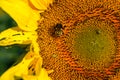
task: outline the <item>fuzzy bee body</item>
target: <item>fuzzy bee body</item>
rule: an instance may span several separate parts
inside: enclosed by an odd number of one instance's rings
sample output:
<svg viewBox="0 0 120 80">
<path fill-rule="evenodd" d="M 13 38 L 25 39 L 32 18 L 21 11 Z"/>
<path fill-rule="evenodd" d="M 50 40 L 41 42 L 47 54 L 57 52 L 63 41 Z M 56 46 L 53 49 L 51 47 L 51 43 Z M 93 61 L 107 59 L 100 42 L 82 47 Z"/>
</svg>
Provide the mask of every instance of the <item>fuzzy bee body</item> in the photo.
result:
<svg viewBox="0 0 120 80">
<path fill-rule="evenodd" d="M 55 37 L 60 37 L 63 33 L 63 29 L 62 24 L 59 23 L 55 25 L 54 29 L 54 33 L 53 33 Z"/>
</svg>

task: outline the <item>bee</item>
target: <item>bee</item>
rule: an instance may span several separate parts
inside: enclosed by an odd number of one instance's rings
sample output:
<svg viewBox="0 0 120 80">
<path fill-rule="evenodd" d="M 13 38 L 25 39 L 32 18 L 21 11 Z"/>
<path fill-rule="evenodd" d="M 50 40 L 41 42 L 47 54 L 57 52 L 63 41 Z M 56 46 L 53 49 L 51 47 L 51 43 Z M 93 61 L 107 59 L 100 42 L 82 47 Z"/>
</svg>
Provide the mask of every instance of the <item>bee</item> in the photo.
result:
<svg viewBox="0 0 120 80">
<path fill-rule="evenodd" d="M 61 37 L 59 36 L 63 35 L 63 28 L 62 24 L 58 23 L 54 26 L 53 36 L 54 35 L 56 37 Z"/>
</svg>

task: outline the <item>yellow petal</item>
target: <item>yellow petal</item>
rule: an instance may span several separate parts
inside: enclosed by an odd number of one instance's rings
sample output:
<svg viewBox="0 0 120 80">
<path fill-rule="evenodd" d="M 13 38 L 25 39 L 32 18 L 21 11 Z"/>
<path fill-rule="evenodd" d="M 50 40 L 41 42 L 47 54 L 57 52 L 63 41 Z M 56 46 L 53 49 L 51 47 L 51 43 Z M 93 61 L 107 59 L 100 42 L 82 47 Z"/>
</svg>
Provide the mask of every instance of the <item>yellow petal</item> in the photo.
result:
<svg viewBox="0 0 120 80">
<path fill-rule="evenodd" d="M 0 3 L 0 7 L 5 11 L 16 21 L 18 25 L 22 30 L 29 31 L 33 31 L 37 29 L 38 23 L 37 25 L 37 20 L 41 19 L 40 18 L 39 12 L 35 10 L 34 10 L 31 8 L 30 7 L 25 1 L 21 0 L 14 0 L 16 1 L 9 0 L 11 1 L 7 0 L 1 0 Z"/>
<path fill-rule="evenodd" d="M 20 28 L 11 28 L 6 30 L 1 33 L 0 34 L 0 45 L 4 46 L 8 45 L 17 44 L 31 44 L 31 48 L 29 53 L 26 54 L 30 56 L 29 57 L 27 56 L 28 57 L 25 56 L 23 60 L 18 64 L 17 65 L 12 67 L 5 72 L 1 77 L 0 80 L 14 80 L 15 78 L 17 79 L 21 79 L 21 78 L 25 80 L 31 79 L 32 80 L 50 80 L 52 79 L 48 76 L 48 72 L 49 73 L 53 72 L 53 70 L 47 71 L 43 68 L 42 67 L 42 59 L 39 54 L 39 49 L 38 45 L 36 41 L 37 37 L 37 34 L 35 30 L 36 30 L 38 25 L 37 22 L 40 18 L 42 19 L 39 14 L 41 12 L 43 12 L 52 1 L 50 0 L 42 0 L 44 1 L 37 0 L 33 1 L 33 0 L 1 0 L 0 3 L 0 7 L 10 15 L 17 23 L 19 27 Z M 32 54 L 30 53 L 35 53 L 31 55 L 33 56 L 31 57 L 30 55 Z M 30 2 L 33 5 L 31 7 Z M 34 6 L 36 9 L 33 8 L 33 7 Z M 35 75 L 33 75 L 34 73 L 35 71 Z M 32 70 L 33 69 L 35 70 Z"/>
<path fill-rule="evenodd" d="M 35 31 L 29 32 L 24 32 L 19 30 L 15 30 L 18 28 L 16 26 L 15 28 L 11 28 L 4 31 L 0 33 L 0 44 L 1 46 L 5 46 L 15 44 L 28 44 L 32 43 L 32 41 L 36 42 L 37 37 L 37 33 Z M 35 46 L 36 46 L 36 45 L 35 44 Z"/>
<path fill-rule="evenodd" d="M 47 71 L 43 68 L 41 70 L 41 74 L 38 76 L 26 75 L 22 75 L 24 80 L 52 80 L 48 75 Z"/>
<path fill-rule="evenodd" d="M 41 17 L 40 17 L 39 13 L 44 11 L 45 10 L 46 10 L 49 5 L 49 4 L 53 2 L 53 0 L 1 0 L 0 3 L 0 7 L 5 11 L 16 21 L 18 25 L 22 30 L 29 31 L 34 31 L 36 30 L 38 25 L 37 22 Z M 33 6 L 39 10 L 37 10 L 33 9 L 32 6 Z M 30 5 L 31 4 L 33 5 Z"/>
<path fill-rule="evenodd" d="M 49 5 L 50 4 L 54 1 L 52 0 L 30 0 L 30 1 L 33 5 L 33 6 L 39 10 L 46 10 Z"/>
<path fill-rule="evenodd" d="M 1 76 L 1 80 L 14 80 L 14 76 L 21 76 L 21 74 L 28 74 L 28 68 L 27 68 L 29 64 L 32 60 L 32 58 L 28 60 L 23 59 L 23 61 L 18 64 L 19 65 L 14 66 L 9 69 Z"/>
<path fill-rule="evenodd" d="M 30 31 L 32 32 L 27 31 L 23 31 L 21 30 L 17 27 L 13 27 L 13 28 L 8 29 L 0 33 L 0 46 L 4 46 L 16 44 L 31 44 L 31 48 L 30 46 L 31 50 L 30 48 L 31 51 L 34 50 L 33 52 L 37 54 L 39 54 L 39 50 L 40 51 L 38 43 L 36 42 L 37 40 L 37 36 L 38 38 L 37 33 L 36 31 Z"/>
<path fill-rule="evenodd" d="M 50 80 L 52 79 L 48 76 L 48 72 L 43 68 L 42 67 L 42 59 L 39 55 L 35 55 L 30 58 L 26 58 L 30 56 L 27 55 L 33 55 L 33 52 L 28 52 L 27 54 L 21 62 L 15 66 L 14 66 L 9 69 L 1 76 L 0 80 L 13 80 L 17 79 L 32 80 Z M 35 75 L 34 73 L 35 71 Z"/>
</svg>

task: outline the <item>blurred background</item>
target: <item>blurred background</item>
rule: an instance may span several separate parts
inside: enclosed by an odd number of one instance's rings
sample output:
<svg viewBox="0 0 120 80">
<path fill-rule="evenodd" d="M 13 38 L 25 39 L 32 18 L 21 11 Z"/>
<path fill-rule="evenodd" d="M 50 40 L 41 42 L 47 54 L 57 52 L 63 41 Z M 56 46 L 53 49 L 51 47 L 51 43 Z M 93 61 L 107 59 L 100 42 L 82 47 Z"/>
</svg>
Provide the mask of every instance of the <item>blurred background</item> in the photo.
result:
<svg viewBox="0 0 120 80">
<path fill-rule="evenodd" d="M 24 56 L 27 52 L 26 48 L 30 46 L 28 45 L 22 45 L 14 44 L 16 45 L 6 46 L 2 47 L 4 46 L 0 46 L 0 76 L 8 69 L 13 65 L 15 65 L 21 61 Z M 0 8 L 0 32 L 1 32 L 9 28 L 17 26 L 17 23 L 5 12 Z"/>
</svg>

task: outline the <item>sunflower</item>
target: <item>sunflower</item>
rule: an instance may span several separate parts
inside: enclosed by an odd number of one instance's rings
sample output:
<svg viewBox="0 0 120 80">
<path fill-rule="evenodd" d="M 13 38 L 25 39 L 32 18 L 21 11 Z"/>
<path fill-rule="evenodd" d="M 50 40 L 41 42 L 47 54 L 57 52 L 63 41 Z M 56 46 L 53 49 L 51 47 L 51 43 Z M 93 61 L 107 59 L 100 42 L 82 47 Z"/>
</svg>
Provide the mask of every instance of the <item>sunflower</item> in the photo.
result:
<svg viewBox="0 0 120 80">
<path fill-rule="evenodd" d="M 47 75 L 52 72 L 54 71 L 52 70 L 46 70 L 46 69 L 42 67 L 42 58 L 39 54 L 39 50 L 40 50 L 38 46 L 39 46 L 37 42 L 36 41 L 38 36 L 36 30 L 38 25 L 37 21 L 42 19 L 42 16 L 41 18 L 40 13 L 45 11 L 49 5 L 50 4 L 54 1 L 50 0 L 19 0 L 13 1 L 15 0 L 1 0 L 0 3 L 0 8 L 10 15 L 15 21 L 16 21 L 17 25 L 16 27 L 10 28 L 6 30 L 1 32 L 0 35 L 0 46 L 4 46 L 16 44 L 30 44 L 30 50 L 23 59 L 20 63 L 14 66 L 13 66 L 4 73 L 0 78 L 0 80 L 34 80 L 51 80 L 51 78 Z"/>
<path fill-rule="evenodd" d="M 50 77 L 54 80 L 119 80 L 120 78 L 120 71 L 119 73 L 120 67 L 120 16 L 120 2 L 117 0 L 56 0 L 45 12 L 41 13 L 41 16 L 44 16 L 43 20 L 39 22 L 39 25 L 37 30 L 38 36 L 37 42 L 38 42 L 40 50 L 40 55 L 42 56 L 43 60 L 43 67 L 44 67 L 48 70 L 54 69 L 54 72 L 50 74 Z"/>
<path fill-rule="evenodd" d="M 52 4 L 53 1 L 47 1 L 43 0 L 43 2 L 38 0 L 21 0 L 15 1 L 11 0 L 9 1 L 5 0 L 1 0 L 0 7 L 5 11 L 18 23 L 18 27 L 11 28 L 4 31 L 0 34 L 0 45 L 5 46 L 5 45 L 20 44 L 31 44 L 30 50 L 23 59 L 20 63 L 12 67 L 4 73 L 1 77 L 2 80 L 22 80 L 20 79 L 27 80 L 50 80 L 52 77 L 52 80 L 119 80 L 120 76 L 119 67 L 120 69 L 120 53 L 119 48 L 120 42 L 119 38 L 120 16 L 120 2 L 117 0 L 56 0 Z M 47 9 L 48 3 L 52 3 L 51 5 Z M 38 20 L 39 25 L 36 23 L 39 18 L 39 22 Z M 39 15 L 40 12 L 40 17 Z"/>
</svg>

